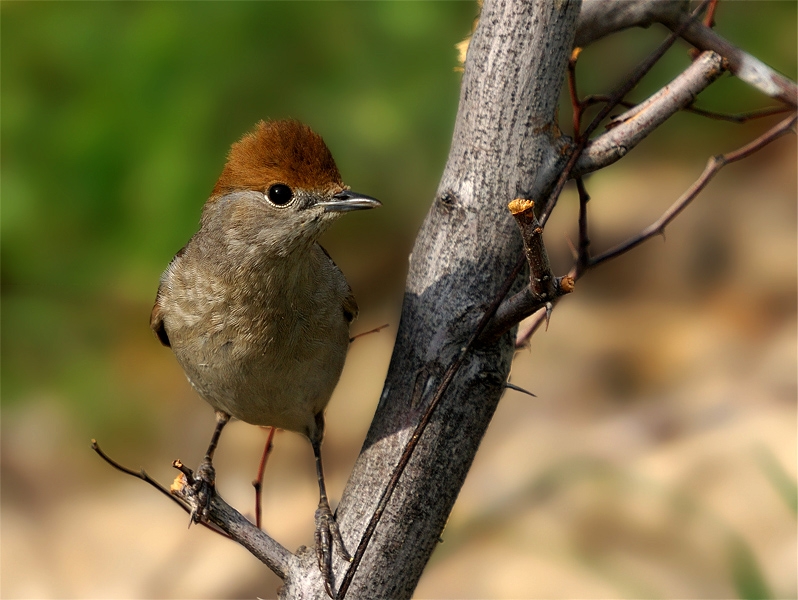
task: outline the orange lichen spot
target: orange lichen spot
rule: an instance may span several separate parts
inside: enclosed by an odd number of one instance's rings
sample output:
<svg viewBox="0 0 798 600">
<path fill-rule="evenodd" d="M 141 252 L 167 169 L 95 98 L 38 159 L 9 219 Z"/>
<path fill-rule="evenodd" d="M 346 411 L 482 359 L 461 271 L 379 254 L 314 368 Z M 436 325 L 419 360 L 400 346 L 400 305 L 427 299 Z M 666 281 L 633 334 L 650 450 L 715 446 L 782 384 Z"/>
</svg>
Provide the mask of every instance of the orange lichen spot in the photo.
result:
<svg viewBox="0 0 798 600">
<path fill-rule="evenodd" d="M 513 215 L 518 215 L 528 211 L 532 210 L 534 206 L 534 201 L 530 199 L 524 199 L 518 198 L 513 200 L 508 204 L 508 208 Z"/>
<path fill-rule="evenodd" d="M 176 476 L 170 487 L 170 492 L 174 494 L 180 494 L 184 490 L 187 485 L 186 477 L 181 473 Z"/>
<path fill-rule="evenodd" d="M 569 276 L 564 276 L 560 281 L 560 286 L 559 284 L 560 290 L 564 293 L 571 293 L 574 289 L 575 285 L 575 281 L 573 277 Z"/>
</svg>

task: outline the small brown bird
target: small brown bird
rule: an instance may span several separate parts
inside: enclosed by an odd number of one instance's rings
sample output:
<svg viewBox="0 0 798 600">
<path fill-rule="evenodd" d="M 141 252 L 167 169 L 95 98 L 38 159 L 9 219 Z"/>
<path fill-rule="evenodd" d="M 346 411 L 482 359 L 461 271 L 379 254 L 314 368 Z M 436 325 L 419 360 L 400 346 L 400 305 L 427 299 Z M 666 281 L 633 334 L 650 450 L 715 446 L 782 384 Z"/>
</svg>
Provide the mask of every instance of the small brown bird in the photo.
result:
<svg viewBox="0 0 798 600">
<path fill-rule="evenodd" d="M 150 322 L 161 343 L 171 348 L 193 387 L 215 409 L 217 423 L 206 455 L 195 476 L 202 509 L 191 513 L 195 522 L 206 516 L 215 478 L 212 459 L 221 431 L 231 416 L 255 425 L 277 427 L 305 434 L 313 446 L 320 494 L 316 520 L 316 548 L 320 568 L 331 593 L 331 548 L 334 544 L 343 556 L 348 557 L 326 495 L 321 458 L 325 408 L 340 377 L 350 340 L 349 326 L 359 310 L 345 277 L 316 240 L 343 212 L 378 207 L 380 201 L 349 191 L 342 181 L 332 155 L 320 136 L 297 121 L 262 121 L 231 148 L 224 169 L 204 207 L 199 230 L 174 258 L 162 276 Z"/>
</svg>

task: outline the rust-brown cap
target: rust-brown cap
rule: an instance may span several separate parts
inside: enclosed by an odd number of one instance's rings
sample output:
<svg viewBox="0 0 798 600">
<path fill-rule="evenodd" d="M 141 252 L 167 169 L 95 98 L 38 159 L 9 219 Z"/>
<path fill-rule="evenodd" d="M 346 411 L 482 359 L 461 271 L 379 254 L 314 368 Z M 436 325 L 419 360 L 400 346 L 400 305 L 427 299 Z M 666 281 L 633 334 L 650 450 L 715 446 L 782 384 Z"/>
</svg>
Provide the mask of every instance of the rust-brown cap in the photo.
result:
<svg viewBox="0 0 798 600">
<path fill-rule="evenodd" d="M 315 190 L 335 193 L 345 188 L 333 158 L 322 138 L 307 126 L 295 120 L 260 121 L 252 132 L 246 134 L 231 147 L 224 169 L 211 194 L 211 199 L 239 190 L 257 190 L 265 192 L 272 184 L 281 183 L 297 189 Z"/>
</svg>

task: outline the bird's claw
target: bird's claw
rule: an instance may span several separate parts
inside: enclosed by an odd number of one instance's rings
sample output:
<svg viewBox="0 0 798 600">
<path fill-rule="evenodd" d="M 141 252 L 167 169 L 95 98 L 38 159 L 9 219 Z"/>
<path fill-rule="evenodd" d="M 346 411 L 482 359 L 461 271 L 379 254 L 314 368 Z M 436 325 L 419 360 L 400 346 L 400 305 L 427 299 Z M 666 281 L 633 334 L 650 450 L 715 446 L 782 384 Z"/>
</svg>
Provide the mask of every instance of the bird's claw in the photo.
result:
<svg viewBox="0 0 798 600">
<path fill-rule="evenodd" d="M 215 492 L 215 470 L 211 461 L 208 457 L 205 457 L 194 474 L 193 480 L 190 485 L 192 495 L 194 500 L 190 516 L 190 523 L 199 523 L 204 520 L 208 519 L 211 501 Z"/>
<path fill-rule="evenodd" d="M 322 498 L 315 514 L 315 542 L 317 558 L 320 571 L 322 575 L 327 593 L 332 599 L 336 600 L 337 596 L 334 590 L 334 584 L 332 564 L 332 555 L 333 545 L 341 558 L 350 563 L 352 558 L 346 549 L 337 522 L 334 517 L 328 502 Z"/>
</svg>

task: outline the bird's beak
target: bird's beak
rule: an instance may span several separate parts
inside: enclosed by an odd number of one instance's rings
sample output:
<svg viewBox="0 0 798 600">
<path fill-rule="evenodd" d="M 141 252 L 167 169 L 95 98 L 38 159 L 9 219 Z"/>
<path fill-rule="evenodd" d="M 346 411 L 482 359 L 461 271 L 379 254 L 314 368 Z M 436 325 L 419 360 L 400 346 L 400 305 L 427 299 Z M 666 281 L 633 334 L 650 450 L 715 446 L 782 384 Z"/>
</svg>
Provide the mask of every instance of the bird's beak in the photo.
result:
<svg viewBox="0 0 798 600">
<path fill-rule="evenodd" d="M 343 212 L 355 210 L 368 209 L 381 206 L 381 202 L 371 197 L 353 192 L 349 190 L 345 190 L 332 195 L 333 200 L 320 202 L 315 205 L 324 208 L 325 212 Z"/>
</svg>

